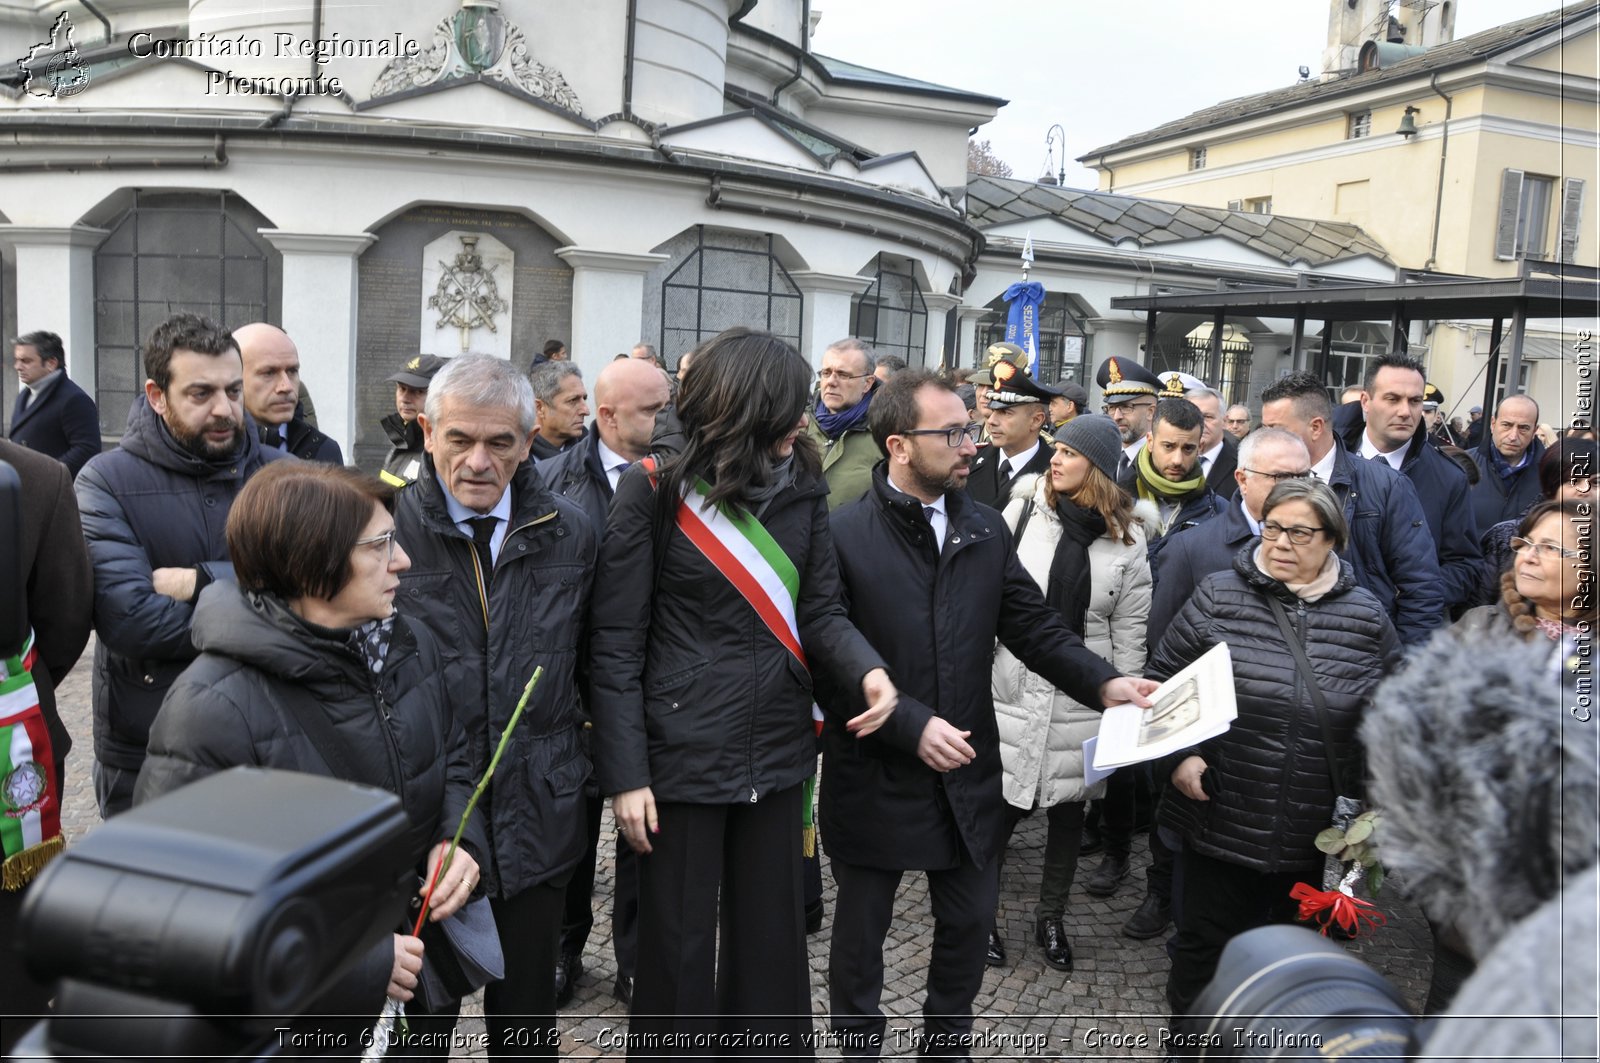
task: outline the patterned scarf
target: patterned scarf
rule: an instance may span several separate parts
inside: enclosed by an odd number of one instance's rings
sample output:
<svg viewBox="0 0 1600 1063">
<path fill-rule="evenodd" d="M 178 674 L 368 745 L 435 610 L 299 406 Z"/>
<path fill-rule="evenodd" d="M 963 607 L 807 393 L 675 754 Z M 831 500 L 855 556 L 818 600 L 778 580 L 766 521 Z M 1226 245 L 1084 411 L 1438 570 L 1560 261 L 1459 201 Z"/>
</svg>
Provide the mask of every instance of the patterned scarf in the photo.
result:
<svg viewBox="0 0 1600 1063">
<path fill-rule="evenodd" d="M 1155 470 L 1151 461 L 1149 444 L 1139 449 L 1135 460 L 1136 474 L 1136 489 L 1138 497 L 1177 506 L 1203 493 L 1206 488 L 1206 481 L 1197 462 L 1194 476 L 1188 480 L 1176 482 L 1168 480 Z"/>
<path fill-rule="evenodd" d="M 393 632 L 395 614 L 384 619 L 370 621 L 352 630 L 349 637 L 352 649 L 361 657 L 375 677 L 381 676 Z"/>
<path fill-rule="evenodd" d="M 818 397 L 812 414 L 818 427 L 829 440 L 836 440 L 846 431 L 860 427 L 866 419 L 875 389 L 870 389 L 859 402 L 836 413 L 829 410 Z"/>
</svg>

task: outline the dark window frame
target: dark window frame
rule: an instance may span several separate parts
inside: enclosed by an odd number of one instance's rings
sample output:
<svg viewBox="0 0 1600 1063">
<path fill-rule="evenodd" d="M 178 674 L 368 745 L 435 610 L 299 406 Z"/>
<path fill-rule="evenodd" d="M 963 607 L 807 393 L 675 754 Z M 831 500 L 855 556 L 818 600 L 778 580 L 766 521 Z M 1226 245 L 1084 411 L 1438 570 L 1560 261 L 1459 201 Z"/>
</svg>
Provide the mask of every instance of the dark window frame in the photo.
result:
<svg viewBox="0 0 1600 1063">
<path fill-rule="evenodd" d="M 803 296 L 775 252 L 774 234 L 763 234 L 766 244 L 764 251 L 707 243 L 705 225 L 696 225 L 696 246 L 662 280 L 660 339 L 658 351 L 676 351 L 680 355 L 735 324 L 765 329 L 800 349 L 803 333 Z M 732 255 L 765 262 L 766 284 L 764 288 L 731 288 L 705 284 L 707 253 L 718 255 Z M 767 298 L 764 322 L 736 322 L 717 327 L 706 326 L 706 293 L 738 295 L 763 295 Z M 671 314 L 673 302 L 668 296 L 671 290 L 695 291 L 695 313 L 693 326 L 674 324 Z M 779 302 L 795 302 L 794 333 L 782 332 L 774 328 L 775 311 Z M 685 283 L 677 278 L 692 268 L 695 283 Z M 693 338 L 685 342 L 681 334 L 690 334 Z"/>
<path fill-rule="evenodd" d="M 904 269 L 899 268 L 895 257 L 881 252 L 874 259 L 873 283 L 853 301 L 851 312 L 851 335 L 866 342 L 879 354 L 895 354 L 903 358 L 908 366 L 925 365 L 927 354 L 928 310 L 910 260 L 904 260 Z M 884 314 L 907 316 L 905 344 L 889 343 L 881 340 Z M 906 281 L 900 294 L 910 293 L 904 307 L 894 305 L 898 300 L 883 298 L 885 276 Z M 913 341 L 917 335 L 920 318 L 920 344 Z"/>
</svg>

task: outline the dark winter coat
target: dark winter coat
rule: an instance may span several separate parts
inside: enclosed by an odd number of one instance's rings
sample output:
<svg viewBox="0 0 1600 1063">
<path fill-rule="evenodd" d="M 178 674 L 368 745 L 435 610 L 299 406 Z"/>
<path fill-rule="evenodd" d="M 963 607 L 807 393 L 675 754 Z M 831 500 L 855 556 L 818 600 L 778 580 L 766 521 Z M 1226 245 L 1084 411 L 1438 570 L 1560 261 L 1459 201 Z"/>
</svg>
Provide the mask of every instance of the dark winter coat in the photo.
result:
<svg viewBox="0 0 1600 1063">
<path fill-rule="evenodd" d="M 1355 457 L 1336 439 L 1338 451 L 1329 485 L 1341 501 L 1351 540 L 1340 556 L 1351 563 L 1357 582 L 1376 597 L 1392 621 L 1401 640 L 1408 645 L 1421 643 L 1445 623 L 1444 584 L 1428 519 L 1411 481 L 1384 463 Z"/>
<path fill-rule="evenodd" d="M 1221 498 L 1231 500 L 1237 494 L 1237 482 L 1234 475 L 1237 469 L 1238 444 L 1231 434 L 1224 432 L 1222 439 L 1222 448 L 1207 473 L 1206 478 L 1207 486 Z"/>
<path fill-rule="evenodd" d="M 482 574 L 473 541 L 452 522 L 430 457 L 417 481 L 400 491 L 394 512 L 399 541 L 413 566 L 403 574 L 395 605 L 402 615 L 426 624 L 440 642 L 446 677 L 459 698 L 473 775 L 482 774 L 536 666 L 545 669 L 496 772 L 489 799 L 488 829 L 495 896 L 508 899 L 541 882 L 563 883 L 585 851 L 584 788 L 592 769 L 579 741 L 578 658 L 595 558 L 595 536 L 576 505 L 551 493 L 527 461 L 511 477 L 511 520 L 492 572 Z"/>
<path fill-rule="evenodd" d="M 388 780 L 384 787 L 399 795 L 408 822 L 407 851 L 421 875 L 429 849 L 453 836 L 475 784 L 437 642 L 427 630 L 397 617 L 380 676 L 372 673 L 358 650 L 338 632 L 305 623 L 274 598 L 245 594 L 229 580 L 205 588 L 194 611 L 192 634 L 200 654 L 173 684 L 151 729 L 149 752 L 135 791 L 135 804 L 146 802 L 217 772 L 243 765 L 340 777 L 299 722 L 291 699 L 304 698 L 329 718 L 360 781 Z M 380 1007 L 394 953 L 386 940 L 359 967 L 372 994 L 372 1013 Z M 461 844 L 480 864 L 484 861 L 485 839 L 476 812 Z"/>
<path fill-rule="evenodd" d="M 1509 481 L 1503 480 L 1488 453 L 1494 446 L 1492 432 L 1486 432 L 1481 444 L 1470 452 L 1480 471 L 1480 481 L 1471 488 L 1470 497 L 1475 526 L 1485 530 L 1502 521 L 1520 519 L 1532 506 L 1544 497 L 1539 475 L 1539 465 L 1546 448 L 1536 437 L 1531 443 L 1524 462 L 1513 473 Z"/>
<path fill-rule="evenodd" d="M 1168 541 L 1159 558 L 1159 569 L 1152 572 L 1153 590 L 1147 626 L 1147 646 L 1156 647 L 1172 621 L 1187 602 L 1200 582 L 1212 573 L 1230 570 L 1238 550 L 1255 537 L 1238 499 L 1232 499 L 1220 515 L 1178 533 L 1167 536 Z"/>
<path fill-rule="evenodd" d="M 152 570 L 164 567 L 200 567 L 210 579 L 233 579 L 224 532 L 231 504 L 248 479 L 266 463 L 284 456 L 261 447 L 248 417 L 240 446 L 228 459 L 204 460 L 183 449 L 142 396 L 135 400 L 119 448 L 89 460 L 75 483 L 85 539 L 94 568 L 94 613 L 97 641 L 93 687 L 95 758 L 108 766 L 136 771 L 143 762 L 149 727 L 170 684 L 196 655 L 189 630 L 194 604 L 154 593 Z"/>
<path fill-rule="evenodd" d="M 1088 651 L 1047 602 L 1017 556 L 1011 534 L 1000 514 L 956 489 L 945 493 L 949 529 L 942 552 L 936 548 L 920 502 L 892 488 L 881 462 L 874 472 L 873 492 L 834 513 L 832 523 L 850 619 L 885 657 L 900 694 L 897 708 L 879 732 L 858 740 L 842 724 L 862 709 L 859 691 L 824 689 L 819 700 L 828 717 L 821 791 L 822 837 L 830 857 L 853 864 L 890 869 L 947 869 L 967 858 L 981 866 L 996 857 L 1006 837 L 1001 753 L 990 679 L 997 638 L 1027 667 L 1082 704 L 1100 708 L 1099 687 L 1119 674 L 1113 666 Z M 915 753 L 924 728 L 934 715 L 971 734 L 967 740 L 977 756 L 971 763 L 943 775 L 927 766 Z"/>
<path fill-rule="evenodd" d="M 60 461 L 67 466 L 72 476 L 76 475 L 88 461 L 103 450 L 97 405 L 86 392 L 61 371 L 38 398 L 32 401 L 25 411 L 21 408 L 22 394 L 18 396 L 9 431 L 10 441 Z"/>
<path fill-rule="evenodd" d="M 13 466 L 21 485 L 21 536 L 17 548 L 29 623 L 34 633 L 37 660 L 32 672 L 51 742 L 52 754 L 60 767 L 71 747 L 71 739 L 56 708 L 55 690 L 78 661 L 89 639 L 93 602 L 93 574 L 84 541 L 71 475 L 60 461 L 0 439 L 0 460 Z"/>
<path fill-rule="evenodd" d="M 342 451 L 337 442 L 324 434 L 297 414 L 284 427 L 287 431 L 287 453 L 303 460 L 339 465 L 344 465 Z M 279 430 L 277 426 L 257 425 L 266 449 L 276 450 Z"/>
<path fill-rule="evenodd" d="M 1428 442 L 1425 426 L 1420 426 L 1406 448 L 1400 471 L 1414 487 L 1436 548 L 1436 555 L 1442 576 L 1445 608 L 1450 611 L 1469 606 L 1479 600 L 1483 558 L 1469 497 L 1471 487 L 1463 470 Z M 1335 408 L 1334 427 L 1355 462 L 1361 462 L 1360 449 L 1365 423 L 1360 404 L 1352 402 Z"/>
<path fill-rule="evenodd" d="M 1400 642 L 1372 594 L 1358 585 L 1350 564 L 1342 561 L 1335 587 L 1316 602 L 1305 602 L 1256 567 L 1253 543 L 1239 550 L 1231 570 L 1206 577 L 1167 631 L 1146 669 L 1151 678 L 1167 680 L 1220 642 L 1229 645 L 1239 715 L 1228 731 L 1193 750 L 1206 761 L 1205 785 L 1210 801 L 1193 801 L 1168 783 L 1161 805 L 1161 824 L 1179 833 L 1198 853 L 1264 872 L 1294 872 L 1319 867 L 1324 857 L 1313 846 L 1314 835 L 1329 826 L 1335 797 L 1317 709 L 1268 603 L 1267 594 L 1280 599 L 1301 638 L 1329 711 L 1329 727 L 1345 787 L 1355 797 L 1362 778 L 1357 732 L 1363 709 L 1380 678 L 1400 661 Z"/>
<path fill-rule="evenodd" d="M 414 481 L 420 473 L 424 454 L 424 433 L 419 420 L 406 421 L 397 413 L 391 413 L 380 420 L 380 426 L 391 443 L 391 448 L 385 459 L 379 475 L 386 482 L 398 487 Z"/>
<path fill-rule="evenodd" d="M 968 494 L 974 501 L 998 510 L 1010 502 L 1012 486 L 1022 475 L 1042 475 L 1047 473 L 1053 454 L 1053 442 L 1041 436 L 1039 447 L 1027 463 L 1020 468 L 1013 466 L 1008 477 L 1002 480 L 999 473 L 999 464 L 1007 457 L 1000 447 L 991 443 L 980 447 L 972 460 L 967 485 Z"/>
<path fill-rule="evenodd" d="M 596 536 L 597 543 L 603 538 L 613 494 L 609 479 L 599 457 L 597 427 L 592 423 L 579 444 L 539 463 L 537 467 L 538 475 L 552 491 L 578 504 L 588 518 Z"/>
<path fill-rule="evenodd" d="M 769 502 L 758 519 L 800 575 L 796 620 L 810 672 L 773 635 L 746 600 L 674 524 L 658 559 L 652 535 L 655 491 L 643 466 L 634 466 L 621 478 L 602 544 L 591 624 L 591 706 L 601 791 L 610 794 L 648 786 L 657 801 L 703 804 L 749 803 L 801 783 L 815 772 L 816 752 L 811 710 L 814 681 L 858 690 L 863 675 L 884 663 L 845 617 L 828 522 L 826 483 L 803 472 Z"/>
</svg>

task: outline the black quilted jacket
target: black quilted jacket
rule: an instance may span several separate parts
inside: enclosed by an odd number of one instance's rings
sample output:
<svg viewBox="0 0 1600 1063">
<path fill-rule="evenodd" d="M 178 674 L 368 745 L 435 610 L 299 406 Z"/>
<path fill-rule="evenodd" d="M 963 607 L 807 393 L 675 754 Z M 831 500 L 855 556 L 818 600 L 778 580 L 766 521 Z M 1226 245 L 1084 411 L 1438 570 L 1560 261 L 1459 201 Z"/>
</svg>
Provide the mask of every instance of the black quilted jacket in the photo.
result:
<svg viewBox="0 0 1600 1063">
<path fill-rule="evenodd" d="M 1201 854 L 1266 872 L 1311 869 L 1323 860 L 1312 839 L 1329 824 L 1335 796 L 1317 710 L 1268 603 L 1267 595 L 1278 596 L 1301 637 L 1330 713 L 1330 728 L 1346 789 L 1356 789 L 1361 779 L 1357 731 L 1363 710 L 1376 683 L 1401 659 L 1400 642 L 1383 608 L 1371 593 L 1356 585 L 1350 564 L 1342 560 L 1335 588 L 1315 602 L 1306 603 L 1257 568 L 1252 557 L 1259 540 L 1253 540 L 1234 557 L 1233 569 L 1208 576 L 1171 624 L 1147 666 L 1149 677 L 1166 680 L 1220 642 L 1229 645 L 1239 714 L 1229 730 L 1194 751 L 1206 760 L 1208 802 L 1191 801 L 1168 782 L 1161 809 L 1161 823 L 1179 833 Z"/>
</svg>

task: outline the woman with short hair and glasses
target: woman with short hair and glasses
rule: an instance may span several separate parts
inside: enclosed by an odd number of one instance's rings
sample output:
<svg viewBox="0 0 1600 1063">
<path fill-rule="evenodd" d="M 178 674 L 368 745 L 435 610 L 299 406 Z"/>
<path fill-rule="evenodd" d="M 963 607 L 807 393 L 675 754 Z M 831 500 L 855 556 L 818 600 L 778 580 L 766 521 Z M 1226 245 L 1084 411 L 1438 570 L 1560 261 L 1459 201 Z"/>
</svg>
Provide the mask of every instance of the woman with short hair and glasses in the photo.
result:
<svg viewBox="0 0 1600 1063">
<path fill-rule="evenodd" d="M 1513 560 L 1501 575 L 1499 601 L 1467 611 L 1453 630 L 1466 635 L 1481 632 L 1513 633 L 1527 640 L 1542 635 L 1553 640 L 1580 631 L 1585 624 L 1592 631 L 1597 618 L 1597 569 L 1592 534 L 1593 525 L 1592 504 L 1558 496 L 1536 504 L 1518 524 L 1508 544 Z"/>
<path fill-rule="evenodd" d="M 200 654 L 173 683 L 151 728 L 148 754 L 135 790 L 136 805 L 233 766 L 277 768 L 326 775 L 387 789 L 399 796 L 409 827 L 405 842 L 421 883 L 429 882 L 468 804 L 475 783 L 452 692 L 445 681 L 440 647 L 426 628 L 394 613 L 394 595 L 410 559 L 394 539 L 393 488 L 351 468 L 287 461 L 269 464 L 242 489 L 230 510 L 225 530 L 236 579 L 213 582 L 199 595 L 190 630 Z M 387 995 L 406 1002 L 413 1033 L 438 1034 L 431 1043 L 447 1045 L 460 1005 L 440 989 L 414 1000 L 426 957 L 421 940 L 410 935 L 420 895 L 405 926 L 346 973 L 336 997 L 319 1002 L 316 1011 L 362 1015 L 369 1030 Z M 475 814 L 458 851 L 434 888 L 431 912 L 435 924 L 457 912 L 476 890 L 487 843 Z M 425 928 L 422 936 L 437 948 L 449 947 Z M 320 712 L 326 727 L 308 717 Z"/>
<path fill-rule="evenodd" d="M 1297 908 L 1289 893 L 1296 881 L 1319 875 L 1324 859 L 1312 839 L 1329 825 L 1337 795 L 1356 796 L 1362 779 L 1357 733 L 1361 714 L 1376 683 L 1401 659 L 1399 638 L 1375 596 L 1357 585 L 1350 565 L 1337 556 L 1350 534 L 1337 498 L 1324 483 L 1292 478 L 1273 487 L 1263 507 L 1261 534 L 1237 553 L 1231 570 L 1208 576 L 1170 625 L 1146 668 L 1149 677 L 1166 680 L 1221 642 L 1229 645 L 1239 717 L 1224 734 L 1173 756 L 1159 822 L 1183 839 L 1175 880 L 1181 893 L 1174 906 L 1179 917 L 1167 993 L 1175 1017 L 1186 1013 L 1214 973 L 1222 948 L 1232 936 L 1259 925 L 1293 921 Z M 1297 663 L 1294 646 L 1302 647 L 1326 712 Z"/>
</svg>

